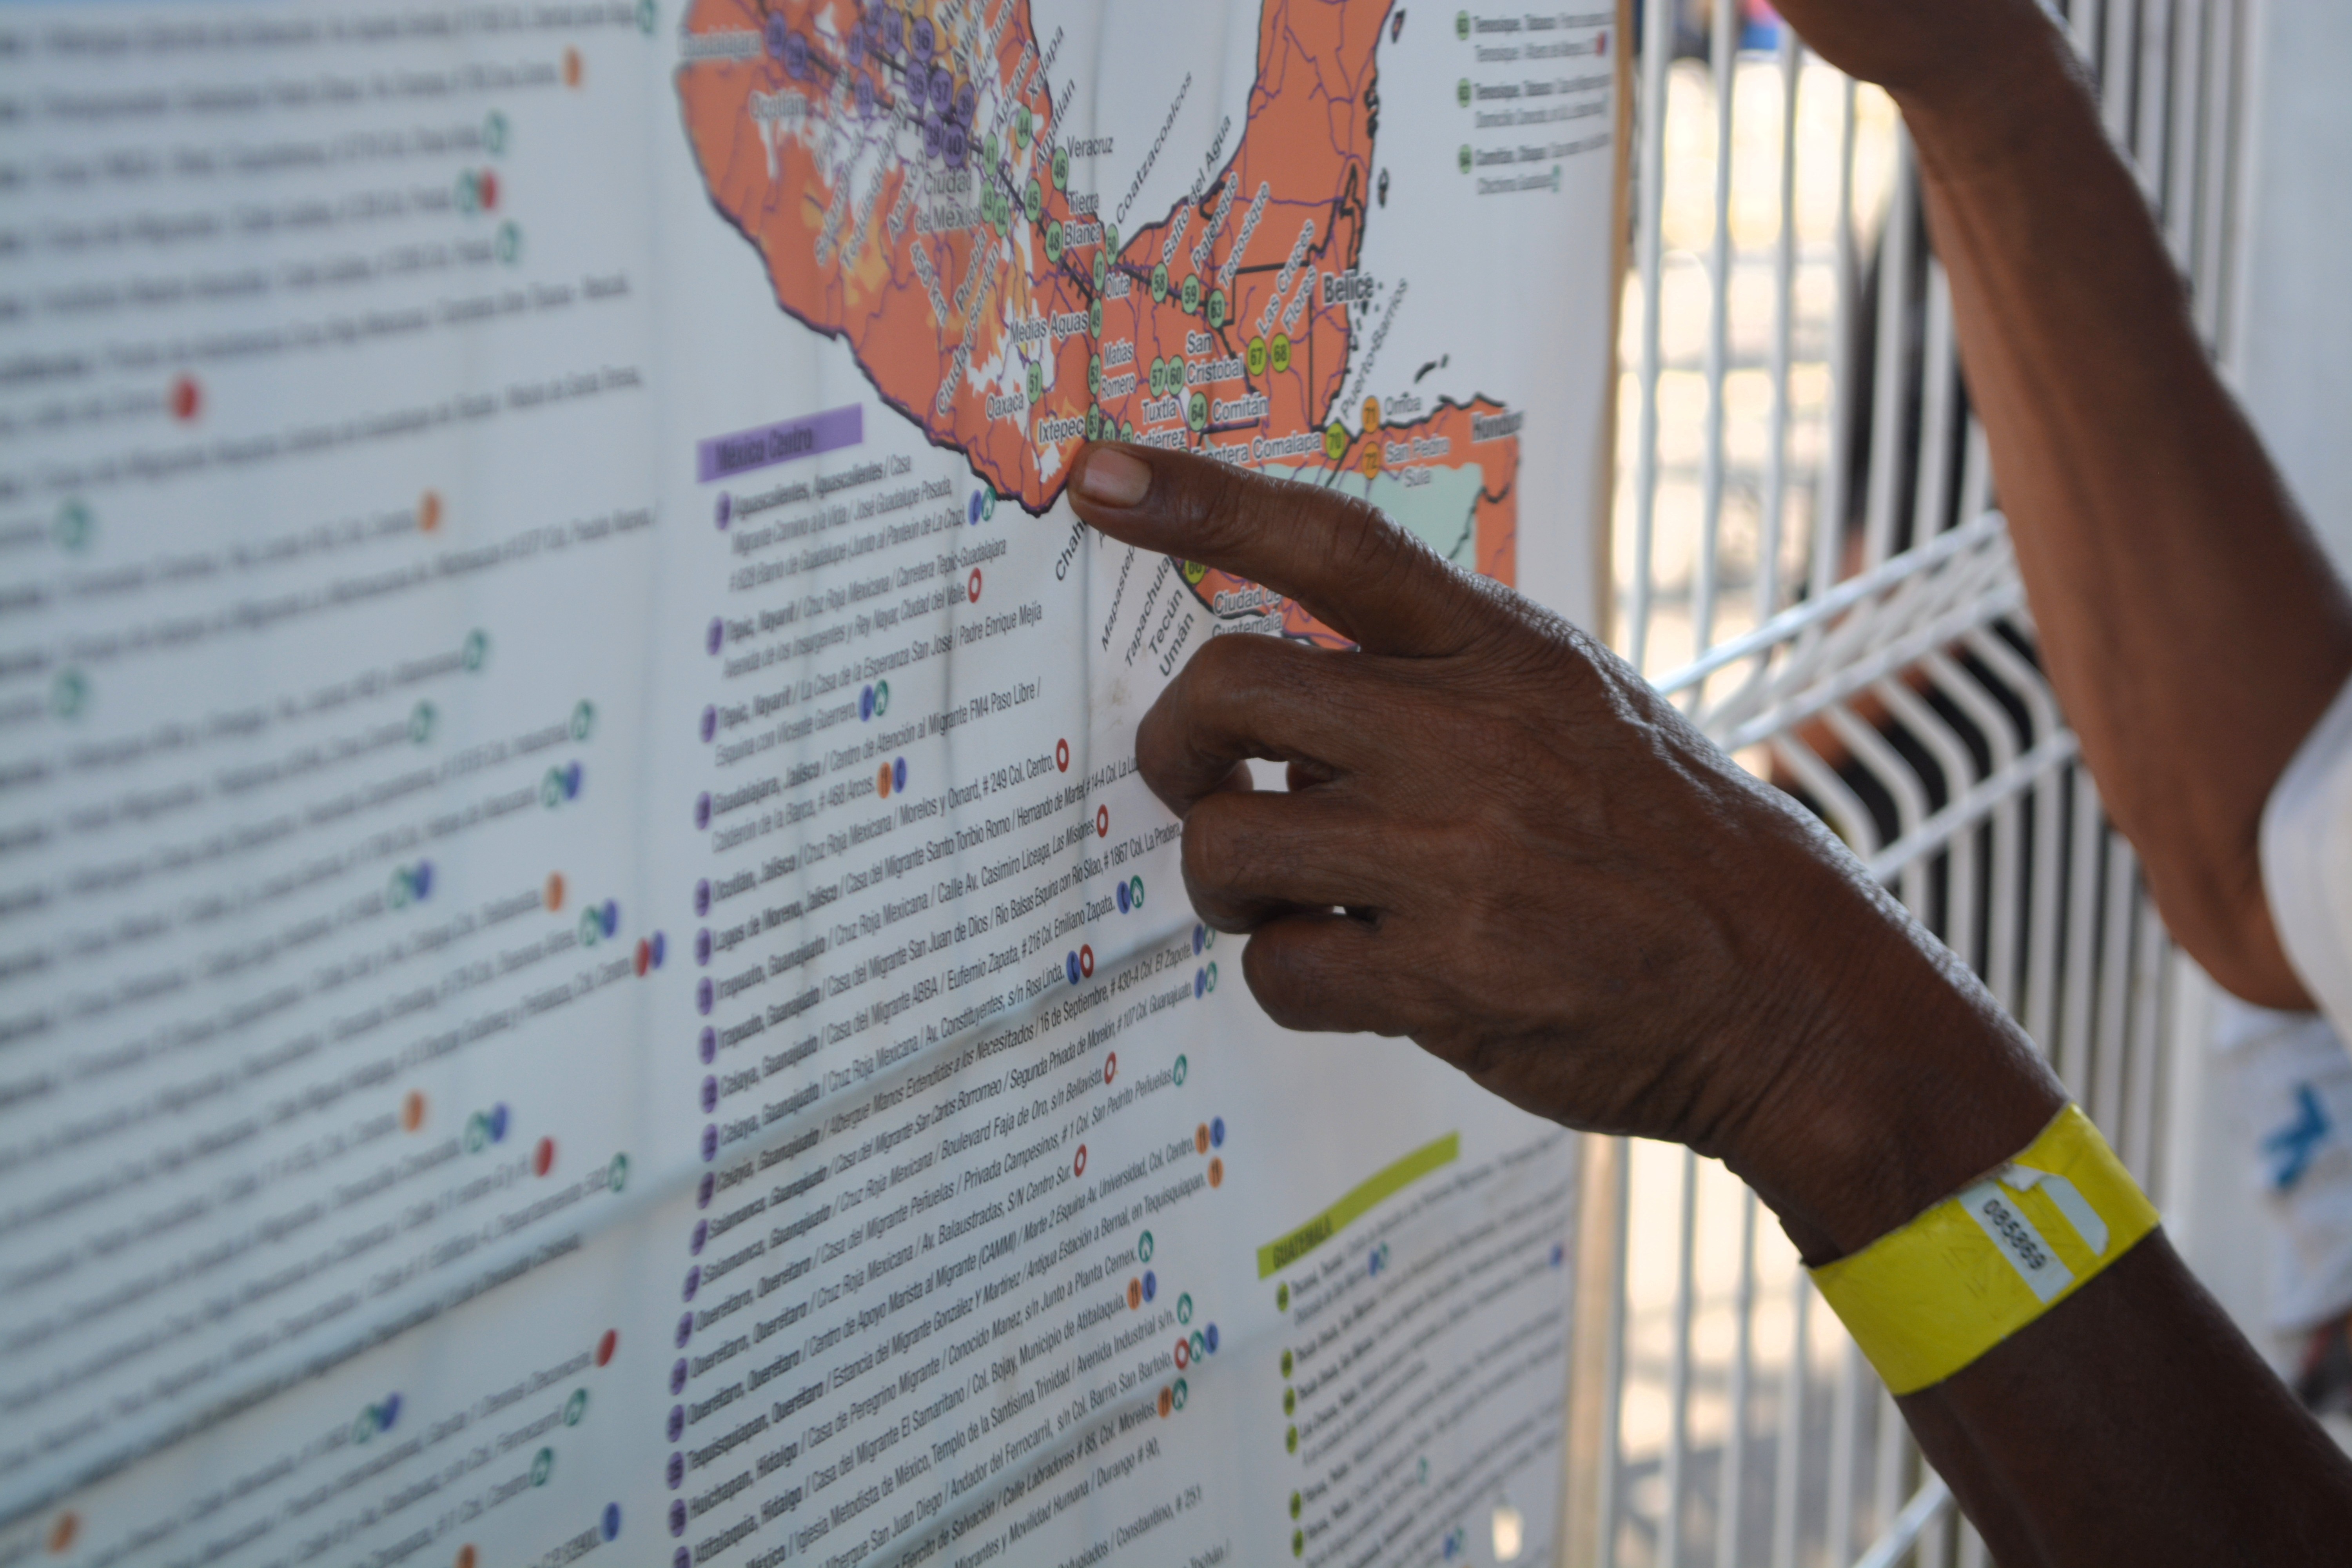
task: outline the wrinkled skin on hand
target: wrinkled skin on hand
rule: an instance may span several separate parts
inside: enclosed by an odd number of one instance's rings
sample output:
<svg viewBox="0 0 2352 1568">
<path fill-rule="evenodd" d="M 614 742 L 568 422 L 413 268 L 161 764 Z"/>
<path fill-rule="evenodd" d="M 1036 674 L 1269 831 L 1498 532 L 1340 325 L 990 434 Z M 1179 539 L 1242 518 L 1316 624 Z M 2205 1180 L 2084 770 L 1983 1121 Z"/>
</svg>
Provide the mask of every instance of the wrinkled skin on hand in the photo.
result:
<svg viewBox="0 0 2352 1568">
<path fill-rule="evenodd" d="M 1811 1215 L 1830 1164 L 1848 1172 L 1874 1133 L 1846 1122 L 1882 1115 L 1874 1086 L 1901 1042 L 1952 1042 L 1939 1070 L 1969 1074 L 2016 1064 L 2020 1043 L 1982 992 L 1808 815 L 1737 766 L 1606 647 L 1508 590 L 1455 570 L 1363 502 L 1185 457 L 1095 447 L 1072 497 L 1083 517 L 1115 538 L 1246 575 L 1296 597 L 1360 646 L 1335 651 L 1260 636 L 1214 638 L 1179 674 L 1139 727 L 1141 775 L 1183 823 L 1182 868 L 1196 910 L 1218 930 L 1251 933 L 1243 972 L 1267 1013 L 1290 1028 L 1404 1035 L 1523 1108 L 1571 1125 L 1674 1140 L 1727 1158 L 1780 1209 L 1810 1252 L 1843 1250 L 1878 1233 Z M 1248 758 L 1288 763 L 1289 792 L 1254 791 Z M 2062 1104 L 2037 1068 L 2026 1076 L 2036 1115 Z"/>
</svg>

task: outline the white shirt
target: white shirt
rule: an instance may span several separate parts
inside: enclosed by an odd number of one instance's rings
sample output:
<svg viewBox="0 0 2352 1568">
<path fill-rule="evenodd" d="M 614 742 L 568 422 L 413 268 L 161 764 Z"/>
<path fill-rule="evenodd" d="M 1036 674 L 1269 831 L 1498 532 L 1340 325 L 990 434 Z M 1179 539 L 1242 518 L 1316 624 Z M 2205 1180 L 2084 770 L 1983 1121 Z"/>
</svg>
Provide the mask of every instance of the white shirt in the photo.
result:
<svg viewBox="0 0 2352 1568">
<path fill-rule="evenodd" d="M 2265 889 L 2282 945 L 2308 991 L 2342 1034 L 2352 1039 L 2352 684 L 2348 684 L 2308 736 L 2274 788 L 2263 817 L 2260 849 Z"/>
</svg>

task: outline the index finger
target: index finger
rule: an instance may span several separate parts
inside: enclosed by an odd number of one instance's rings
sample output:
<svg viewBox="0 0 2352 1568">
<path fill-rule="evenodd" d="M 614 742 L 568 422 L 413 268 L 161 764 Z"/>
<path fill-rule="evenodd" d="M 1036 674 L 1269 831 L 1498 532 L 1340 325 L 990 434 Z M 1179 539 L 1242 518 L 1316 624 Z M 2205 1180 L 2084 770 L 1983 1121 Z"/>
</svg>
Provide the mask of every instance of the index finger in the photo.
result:
<svg viewBox="0 0 2352 1568">
<path fill-rule="evenodd" d="M 1076 459 L 1069 494 L 1082 520 L 1123 542 L 1234 573 L 1297 600 L 1317 617 L 1371 652 L 1431 658 L 1459 652 L 1473 641 L 1493 613 L 1477 584 L 1370 504 L 1318 486 L 1273 479 L 1199 457 L 1121 444 L 1088 446 Z"/>
</svg>

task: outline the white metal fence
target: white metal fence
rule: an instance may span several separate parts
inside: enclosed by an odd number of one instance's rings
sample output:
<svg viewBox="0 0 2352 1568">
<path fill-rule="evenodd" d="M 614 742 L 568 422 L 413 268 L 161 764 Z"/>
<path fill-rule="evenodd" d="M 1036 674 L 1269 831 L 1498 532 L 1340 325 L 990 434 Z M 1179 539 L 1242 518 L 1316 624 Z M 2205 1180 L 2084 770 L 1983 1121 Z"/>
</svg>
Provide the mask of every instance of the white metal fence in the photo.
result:
<svg viewBox="0 0 2352 1568">
<path fill-rule="evenodd" d="M 1914 165 L 1891 104 L 1813 59 L 1787 34 L 1744 52 L 1738 6 L 1720 0 L 1698 58 L 1675 59 L 1679 0 L 1643 0 L 1644 29 L 1636 74 L 1633 270 L 1627 286 L 1615 569 L 1615 643 L 1717 740 L 1806 801 L 1990 984 L 2152 1191 L 2162 1179 L 2168 942 L 2045 682 L 1982 440 L 1958 373 L 1948 289 L 1921 223 Z M 1569 1561 L 1612 1565 L 1770 1564 L 1772 1568 L 1983 1564 L 1986 1553 L 1913 1447 L 1891 1400 L 1814 1295 L 1786 1241 L 1729 1173 L 1681 1150 L 1618 1140 L 1591 1151 L 1578 1419 L 1572 1423 Z M 2071 0 L 2067 24 L 2100 81 L 2109 133 L 2131 153 L 2216 349 L 2225 338 L 2243 0 Z"/>
</svg>

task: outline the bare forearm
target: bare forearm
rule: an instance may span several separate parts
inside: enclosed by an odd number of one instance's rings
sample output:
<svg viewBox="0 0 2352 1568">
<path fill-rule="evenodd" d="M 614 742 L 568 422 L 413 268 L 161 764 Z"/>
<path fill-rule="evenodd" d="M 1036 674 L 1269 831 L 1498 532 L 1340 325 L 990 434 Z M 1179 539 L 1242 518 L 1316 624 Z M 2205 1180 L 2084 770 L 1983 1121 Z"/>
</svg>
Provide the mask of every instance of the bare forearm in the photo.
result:
<svg viewBox="0 0 2352 1568">
<path fill-rule="evenodd" d="M 2019 29 L 1985 73 L 1957 86 L 1946 78 L 1899 95 L 1919 149 L 1931 226 L 1951 279 L 1962 353 L 2052 677 L 2112 814 L 2142 854 L 2160 907 L 2177 936 L 2233 991 L 2273 1005 L 2309 1005 L 2271 930 L 2256 852 L 2261 811 L 2277 776 L 2352 668 L 2352 608 L 2243 416 L 2217 378 L 2189 320 L 2184 291 L 2134 180 L 2111 147 L 2054 29 Z"/>
</svg>

